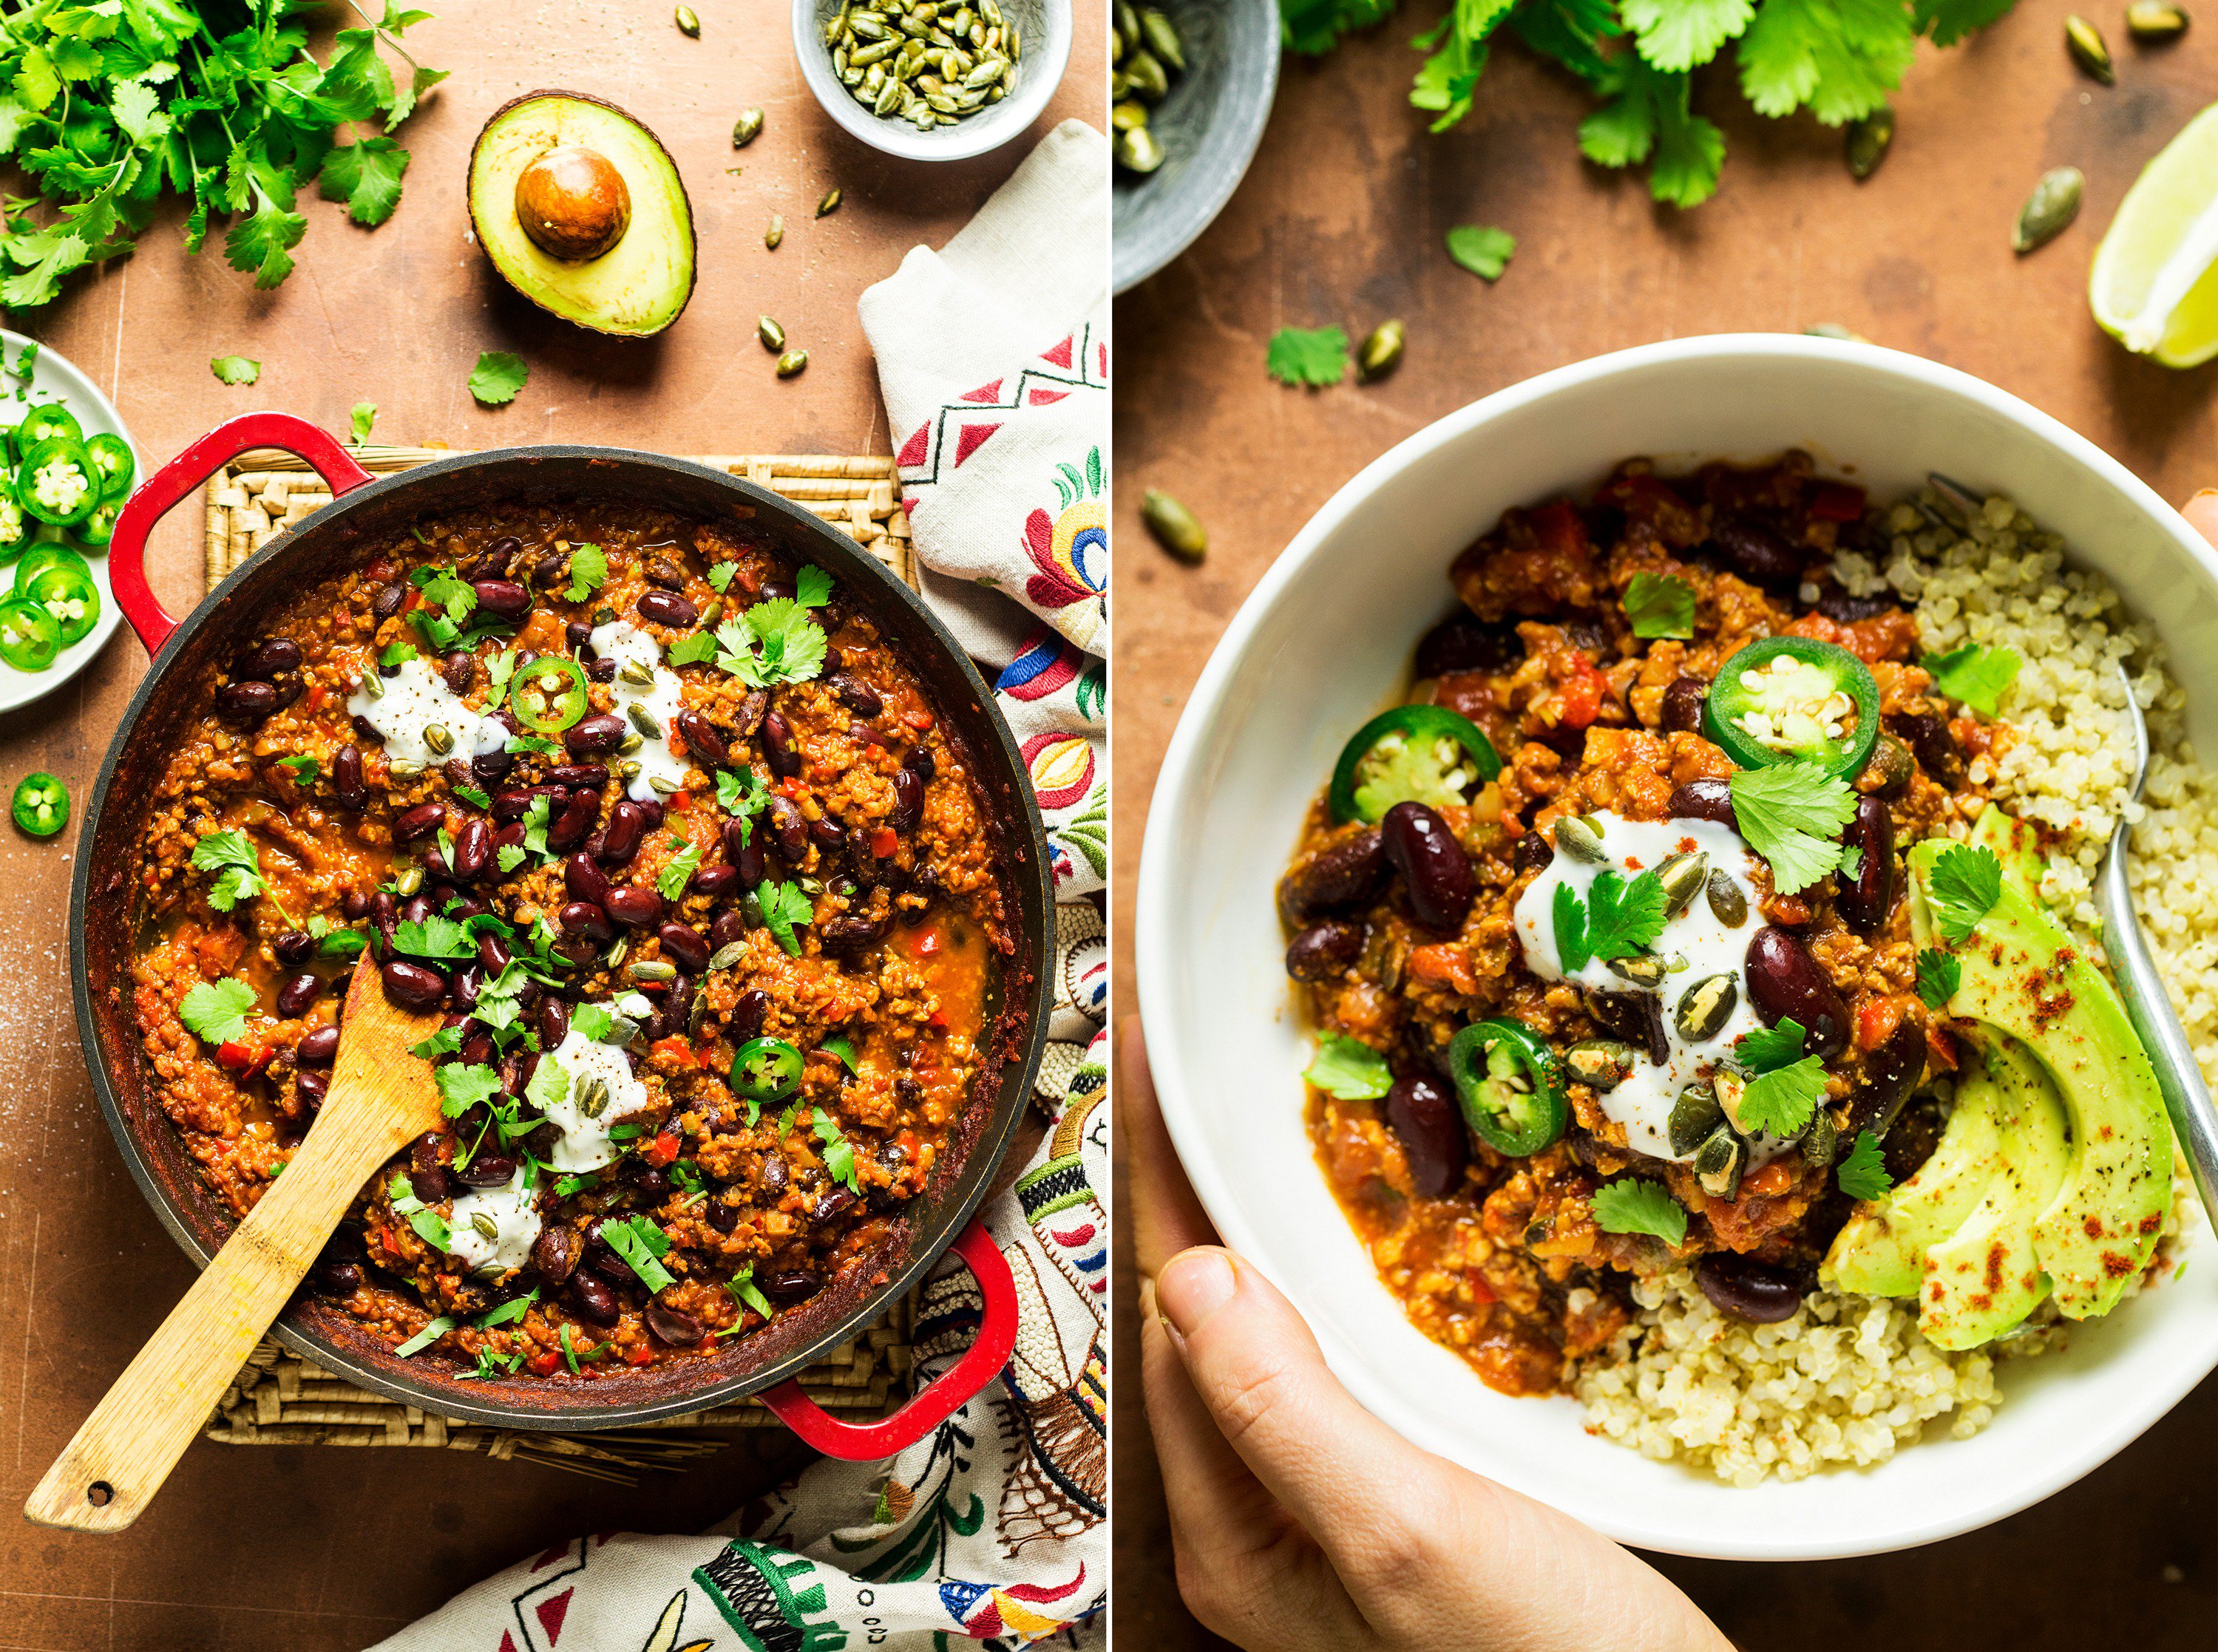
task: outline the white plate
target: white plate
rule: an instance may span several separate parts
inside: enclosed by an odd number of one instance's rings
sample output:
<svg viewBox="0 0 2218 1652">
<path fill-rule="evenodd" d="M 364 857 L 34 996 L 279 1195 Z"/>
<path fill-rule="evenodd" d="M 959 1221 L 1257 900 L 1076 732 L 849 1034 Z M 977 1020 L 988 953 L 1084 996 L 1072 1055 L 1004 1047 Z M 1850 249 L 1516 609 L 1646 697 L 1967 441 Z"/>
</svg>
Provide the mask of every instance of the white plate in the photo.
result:
<svg viewBox="0 0 2218 1652">
<path fill-rule="evenodd" d="M 16 424 L 34 405 L 59 402 L 77 419 L 86 437 L 105 432 L 118 435 L 132 446 L 135 467 L 133 486 L 146 478 L 146 461 L 113 405 L 81 369 L 62 355 L 41 344 L 28 386 L 10 374 L 0 375 L 0 424 Z M 91 632 L 62 651 L 44 671 L 25 672 L 0 662 L 0 712 L 11 710 L 37 700 L 73 678 L 103 648 L 121 620 L 110 585 L 106 550 L 79 546 L 99 591 L 102 609 Z M 0 331 L 10 367 L 31 340 L 11 331 Z M 0 564 L 0 585 L 12 593 L 15 563 Z"/>
<path fill-rule="evenodd" d="M 2218 1364 L 2218 1249 L 2198 1223 L 2185 1274 L 2075 1333 L 2068 1352 L 2000 1368 L 2005 1401 L 1986 1431 L 1959 1442 L 1937 1427 L 1883 1465 L 1743 1489 L 1587 1435 L 1575 1401 L 1507 1399 L 1408 1323 L 1329 1196 L 1303 1125 L 1301 1080 L 1308 1042 L 1290 1008 L 1273 885 L 1345 735 L 1390 699 L 1420 634 L 1454 606 L 1445 577 L 1453 558 L 1509 507 L 1594 486 L 1621 457 L 1647 453 L 1670 468 L 1713 456 L 1758 460 L 1796 444 L 1886 498 L 1939 470 L 1978 490 L 2004 490 L 2110 578 L 2166 640 L 2204 752 L 2218 746 L 2218 557 L 2156 494 L 2082 437 L 2013 398 L 1953 369 L 1873 347 L 1786 336 L 1725 335 L 1645 347 L 1571 366 L 1477 402 L 1409 438 L 1351 480 L 1304 529 L 1234 617 L 1185 709 L 1156 783 L 1143 847 L 1135 935 L 1139 995 L 1164 1113 L 1189 1176 L 1223 1236 L 1286 1290 L 1317 1332 L 1329 1363 L 1365 1405 L 1410 1439 L 1644 1548 L 1724 1558 L 1809 1559 L 1885 1551 L 1959 1533 L 2021 1510 L 2101 1464 L 2145 1430 Z"/>
</svg>

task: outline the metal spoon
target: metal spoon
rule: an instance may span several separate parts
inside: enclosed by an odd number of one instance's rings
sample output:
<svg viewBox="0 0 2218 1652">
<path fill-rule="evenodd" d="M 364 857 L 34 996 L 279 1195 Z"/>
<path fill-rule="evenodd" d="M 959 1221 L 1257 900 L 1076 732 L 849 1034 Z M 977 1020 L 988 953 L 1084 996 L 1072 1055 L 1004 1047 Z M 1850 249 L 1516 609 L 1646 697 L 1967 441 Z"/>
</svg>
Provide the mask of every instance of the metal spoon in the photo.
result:
<svg viewBox="0 0 2218 1652">
<path fill-rule="evenodd" d="M 2171 1003 L 2134 911 L 2128 880 L 2131 828 L 2122 816 L 2115 830 L 2096 888 L 2105 946 L 2127 1012 L 2151 1061 L 2173 1128 L 2186 1153 L 2198 1194 L 2215 1226 L 2218 1224 L 2218 1112 L 2185 1031 Z M 2123 666 L 2120 666 L 2135 746 L 2135 769 L 2130 799 L 2140 800 L 2151 758 L 2146 722 Z"/>
</svg>

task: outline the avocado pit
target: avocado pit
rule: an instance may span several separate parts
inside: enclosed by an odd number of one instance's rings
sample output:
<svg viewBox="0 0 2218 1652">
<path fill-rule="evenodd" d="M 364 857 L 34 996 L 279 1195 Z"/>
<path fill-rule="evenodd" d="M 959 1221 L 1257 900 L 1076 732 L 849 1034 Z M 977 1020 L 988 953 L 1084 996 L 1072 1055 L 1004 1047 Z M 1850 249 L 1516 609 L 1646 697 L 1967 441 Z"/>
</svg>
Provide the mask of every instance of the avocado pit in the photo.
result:
<svg viewBox="0 0 2218 1652">
<path fill-rule="evenodd" d="M 616 244 L 630 225 L 630 194 L 621 173 L 604 155 L 583 145 L 568 145 L 552 149 L 526 167 L 517 176 L 515 190 L 517 217 L 527 237 L 551 257 L 576 263 L 600 257 Z"/>
</svg>

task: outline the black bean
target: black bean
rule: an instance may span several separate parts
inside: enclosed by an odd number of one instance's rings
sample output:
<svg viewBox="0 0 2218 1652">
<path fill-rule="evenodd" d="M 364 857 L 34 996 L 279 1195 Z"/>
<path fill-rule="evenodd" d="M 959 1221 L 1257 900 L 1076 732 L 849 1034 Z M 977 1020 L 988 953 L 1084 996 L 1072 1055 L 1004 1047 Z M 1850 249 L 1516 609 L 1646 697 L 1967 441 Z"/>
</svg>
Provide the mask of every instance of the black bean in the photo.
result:
<svg viewBox="0 0 2218 1652">
<path fill-rule="evenodd" d="M 802 758 L 792 727 L 782 713 L 771 709 L 765 713 L 759 731 L 765 759 L 775 776 L 782 778 L 797 777 L 802 770 Z"/>
<path fill-rule="evenodd" d="M 585 662 L 585 669 L 588 678 L 593 682 L 605 684 L 614 681 L 618 663 L 611 658 L 597 658 Z"/>
<path fill-rule="evenodd" d="M 397 957 L 385 961 L 381 967 L 385 990 L 389 999 L 404 1009 L 421 1012 L 436 1008 L 445 998 L 448 982 L 438 972 L 422 964 Z"/>
<path fill-rule="evenodd" d="M 821 1197 L 809 1212 L 812 1220 L 821 1222 L 827 1222 L 843 1213 L 858 1202 L 857 1194 L 843 1186 L 833 1188 Z"/>
<path fill-rule="evenodd" d="M 1699 678 L 1684 676 L 1676 678 L 1665 690 L 1661 709 L 1661 726 L 1668 732 L 1693 733 L 1700 730 L 1707 693 L 1707 684 Z"/>
<path fill-rule="evenodd" d="M 573 1306 L 580 1317 L 599 1326 L 613 1327 L 622 1315 L 620 1302 L 615 1291 L 607 1282 L 592 1272 L 579 1270 L 571 1276 L 567 1287 Z"/>
<path fill-rule="evenodd" d="M 565 640 L 570 651 L 588 660 L 594 656 L 590 642 L 593 628 L 587 621 L 573 620 L 567 622 L 565 628 Z"/>
<path fill-rule="evenodd" d="M 1329 912 L 1368 904 L 1385 879 L 1388 870 L 1381 831 L 1374 826 L 1364 828 L 1312 852 L 1291 869 L 1279 884 L 1279 897 L 1282 912 L 1297 923 Z"/>
<path fill-rule="evenodd" d="M 328 1075 L 320 1072 L 306 1071 L 297 1073 L 295 1082 L 296 1092 L 302 1103 L 312 1111 L 320 1107 L 328 1092 L 330 1080 Z"/>
<path fill-rule="evenodd" d="M 705 1333 L 701 1322 L 690 1315 L 666 1306 L 659 1302 L 649 1302 L 644 1312 L 644 1323 L 654 1337 L 672 1346 L 689 1346 L 699 1342 Z"/>
<path fill-rule="evenodd" d="M 1728 1252 L 1709 1252 L 1699 1258 L 1695 1269 L 1697 1283 L 1707 1298 L 1720 1311 L 1739 1319 L 1756 1323 L 1776 1323 L 1792 1317 L 1802 1302 L 1803 1291 L 1800 1283 L 1788 1272 L 1743 1254 Z"/>
<path fill-rule="evenodd" d="M 617 750 L 631 727 L 626 719 L 610 713 L 600 713 L 586 716 L 566 731 L 563 737 L 566 748 L 573 758 L 603 755 Z"/>
<path fill-rule="evenodd" d="M 1528 830 L 1516 840 L 1512 854 L 1513 869 L 1520 873 L 1542 870 L 1553 862 L 1553 851 L 1546 834 L 1536 830 Z"/>
<path fill-rule="evenodd" d="M 1299 981 L 1316 981 L 1331 979 L 1344 972 L 1361 953 L 1366 929 L 1360 922 L 1328 918 L 1298 932 L 1286 950 L 1285 963 L 1288 974 Z"/>
<path fill-rule="evenodd" d="M 1386 1119 L 1403 1145 L 1413 1190 L 1422 1197 L 1442 1197 L 1459 1185 L 1467 1156 L 1465 1127 L 1458 1107 L 1446 1089 L 1422 1075 L 1406 1075 L 1396 1080 L 1385 1098 Z"/>
<path fill-rule="evenodd" d="M 279 708 L 280 697 L 277 689 L 265 681 L 250 680 L 229 683 L 217 691 L 214 700 L 218 712 L 229 721 L 244 725 L 258 724 Z"/>
<path fill-rule="evenodd" d="M 792 581 L 774 579 L 765 581 L 759 589 L 758 601 L 791 599 L 796 596 L 796 589 Z"/>
<path fill-rule="evenodd" d="M 741 1214 L 739 1205 L 718 1198 L 709 1200 L 705 1208 L 705 1216 L 709 1225 L 718 1232 L 728 1234 L 736 1230 Z"/>
<path fill-rule="evenodd" d="M 1787 585 L 1800 583 L 1806 559 L 1804 554 L 1768 526 L 1749 518 L 1724 518 L 1712 524 L 1711 541 L 1728 566 L 1744 579 L 1763 585 Z"/>
<path fill-rule="evenodd" d="M 1682 783 L 1673 790 L 1666 806 L 1669 813 L 1673 818 L 1694 818 L 1738 829 L 1728 780 L 1706 777 Z"/>
<path fill-rule="evenodd" d="M 519 539 L 513 535 L 502 535 L 493 541 L 472 566 L 472 576 L 495 579 L 504 578 L 509 573 L 515 558 L 521 554 L 523 547 Z"/>
<path fill-rule="evenodd" d="M 647 826 L 647 814 L 639 803 L 625 798 L 612 807 L 596 858 L 613 867 L 626 865 L 634 858 Z"/>
<path fill-rule="evenodd" d="M 530 612 L 532 604 L 530 594 L 523 585 L 506 579 L 479 579 L 470 584 L 480 609 L 487 614 L 511 622 L 520 620 Z"/>
<path fill-rule="evenodd" d="M 688 887 L 688 893 L 704 896 L 713 900 L 728 899 L 738 894 L 741 887 L 741 875 L 739 867 L 720 863 L 703 866 L 693 874 Z"/>
<path fill-rule="evenodd" d="M 1815 604 L 1818 613 L 1839 624 L 1853 624 L 1894 610 L 1899 600 L 1891 591 L 1864 596 L 1853 595 L 1835 581 L 1822 581 Z"/>
<path fill-rule="evenodd" d="M 412 1169 L 409 1177 L 412 1191 L 417 1198 L 428 1204 L 439 1203 L 450 1196 L 452 1189 L 449 1173 L 443 1166 L 435 1164 L 428 1167 Z"/>
<path fill-rule="evenodd" d="M 312 1030 L 301 1037 L 295 1048 L 294 1060 L 297 1064 L 318 1067 L 328 1065 L 335 1057 L 339 1040 L 339 1029 L 337 1025 L 326 1024 Z"/>
<path fill-rule="evenodd" d="M 351 1296 L 362 1287 L 364 1278 L 361 1266 L 353 1260 L 334 1259 L 318 1261 L 315 1276 L 318 1288 L 326 1295 L 342 1300 Z"/>
<path fill-rule="evenodd" d="M 699 610 L 689 599 L 670 591 L 651 589 L 642 593 L 636 601 L 636 611 L 641 619 L 675 629 L 689 629 L 697 623 Z"/>
<path fill-rule="evenodd" d="M 881 696 L 865 683 L 851 673 L 844 671 L 834 671 L 824 678 L 825 684 L 854 715 L 866 719 L 877 717 L 883 712 L 883 703 Z"/>
<path fill-rule="evenodd" d="M 729 1019 L 730 1036 L 735 1043 L 743 1043 L 761 1035 L 770 1005 L 769 994 L 762 989 L 753 988 L 741 994 L 735 1003 Z"/>
<path fill-rule="evenodd" d="M 673 922 L 666 922 L 658 928 L 657 936 L 665 954 L 693 974 L 698 974 L 706 969 L 711 950 L 700 935 L 690 927 Z"/>
<path fill-rule="evenodd" d="M 1511 625 L 1487 623 L 1469 614 L 1459 614 L 1439 623 L 1424 635 L 1416 651 L 1414 670 L 1418 678 L 1435 678 L 1453 672 L 1478 671 L 1496 674 L 1508 671 L 1525 657 L 1525 647 Z"/>
<path fill-rule="evenodd" d="M 371 599 L 371 612 L 374 619 L 381 623 L 397 614 L 406 598 L 408 588 L 405 582 L 395 581 L 381 587 Z"/>
<path fill-rule="evenodd" d="M 428 891 L 419 891 L 417 894 L 408 897 L 401 902 L 397 910 L 399 921 L 420 924 L 433 915 L 438 906 Z"/>
<path fill-rule="evenodd" d="M 790 1303 L 807 1300 L 822 1290 L 822 1282 L 817 1274 L 809 1270 L 787 1270 L 771 1273 L 758 1279 L 763 1294 L 775 1302 Z"/>
<path fill-rule="evenodd" d="M 1964 777 L 1961 749 L 1944 720 L 1927 713 L 1895 713 L 1887 718 L 1887 725 L 1907 746 L 1928 776 L 1953 786 Z"/>
<path fill-rule="evenodd" d="M 892 783 L 895 804 L 888 823 L 898 832 L 907 834 L 914 832 L 921 822 L 926 799 L 926 781 L 913 766 L 906 766 L 896 773 Z"/>
<path fill-rule="evenodd" d="M 547 835 L 548 848 L 557 852 L 567 852 L 579 846 L 592 829 L 599 813 L 599 799 L 591 792 L 572 792 L 549 826 Z"/>
<path fill-rule="evenodd" d="M 272 939 L 271 945 L 273 954 L 281 964 L 297 968 L 305 964 L 313 955 L 316 949 L 316 939 L 304 931 L 293 930 L 282 932 Z"/>
<path fill-rule="evenodd" d="M 558 921 L 565 932 L 604 944 L 615 939 L 616 930 L 604 909 L 596 903 L 573 900 L 561 908 Z"/>
<path fill-rule="evenodd" d="M 1885 925 L 1893 907 L 1894 894 L 1894 831 L 1891 814 L 1886 802 L 1874 795 L 1860 797 L 1844 842 L 1862 855 L 1856 877 L 1842 882 L 1836 896 L 1836 910 L 1849 927 L 1865 936 L 1876 935 Z"/>
<path fill-rule="evenodd" d="M 257 679 L 274 683 L 281 674 L 299 670 L 305 659 L 300 645 L 282 636 L 268 638 L 242 657 L 232 667 L 232 675 L 238 679 Z"/>
<path fill-rule="evenodd" d="M 641 1197 L 648 1202 L 658 1200 L 668 1193 L 669 1183 L 666 1176 L 660 1169 L 651 1167 L 635 1167 L 631 1179 L 633 1185 Z"/>
<path fill-rule="evenodd" d="M 1469 857 L 1440 814 L 1426 804 L 1412 801 L 1394 805 L 1383 818 L 1380 827 L 1387 859 L 1406 881 L 1412 913 L 1422 925 L 1438 932 L 1452 933 L 1459 930 L 1477 894 L 1477 880 Z"/>
<path fill-rule="evenodd" d="M 321 994 L 322 984 L 320 978 L 312 973 L 304 973 L 289 979 L 276 994 L 276 1007 L 281 1018 L 296 1018 L 307 1013 Z"/>
<path fill-rule="evenodd" d="M 1883 1137 L 1924 1075 L 1928 1051 L 1924 1027 L 1915 1018 L 1905 1015 L 1886 1041 L 1865 1055 L 1862 1079 L 1851 1093 L 1841 1136 L 1846 1142 L 1861 1131 Z"/>
<path fill-rule="evenodd" d="M 360 749 L 351 742 L 339 747 L 333 758 L 332 780 L 335 793 L 341 804 L 350 810 L 359 810 L 368 801 Z"/>
<path fill-rule="evenodd" d="M 666 805 L 656 797 L 639 801 L 635 804 L 642 813 L 647 828 L 651 831 L 661 826 L 666 817 Z"/>
<path fill-rule="evenodd" d="M 576 1230 L 566 1225 L 554 1224 L 544 1226 L 534 1241 L 530 1256 L 531 1268 L 541 1277 L 556 1286 L 567 1281 L 577 1265 L 580 1247 Z"/>
<path fill-rule="evenodd" d="M 875 920 L 852 914 L 842 914 L 830 919 L 819 927 L 820 942 L 827 950 L 855 950 L 871 945 L 883 939 L 889 926 L 886 919 Z"/>
<path fill-rule="evenodd" d="M 1750 1002 L 1768 1027 L 1790 1017 L 1805 1029 L 1805 1054 L 1829 1057 L 1846 1047 L 1849 1027 L 1848 1010 L 1837 989 L 1800 939 L 1790 931 L 1775 925 L 1765 925 L 1752 937 L 1746 954 L 1745 972 Z"/>
<path fill-rule="evenodd" d="M 633 929 L 650 927 L 660 919 L 665 905 L 654 889 L 635 886 L 619 886 L 612 889 L 604 906 L 610 918 Z"/>
<path fill-rule="evenodd" d="M 393 843 L 404 845 L 411 843 L 435 833 L 445 822 L 447 813 L 445 803 L 435 800 L 413 807 L 393 820 L 392 830 Z"/>
</svg>

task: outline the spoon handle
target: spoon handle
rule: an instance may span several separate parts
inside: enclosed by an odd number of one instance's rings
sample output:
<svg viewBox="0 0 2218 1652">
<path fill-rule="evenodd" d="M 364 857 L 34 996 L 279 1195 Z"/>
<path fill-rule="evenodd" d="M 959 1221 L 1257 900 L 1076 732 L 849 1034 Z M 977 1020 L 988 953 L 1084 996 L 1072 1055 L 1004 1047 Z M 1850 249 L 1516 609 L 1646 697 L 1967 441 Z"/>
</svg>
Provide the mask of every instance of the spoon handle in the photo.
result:
<svg viewBox="0 0 2218 1652">
<path fill-rule="evenodd" d="M 2186 1033 L 2173 1008 L 2135 913 L 2128 881 L 2127 827 L 2118 827 L 2097 884 L 2104 944 L 2127 1012 L 2149 1056 L 2175 1132 L 2184 1150 L 2198 1195 L 2215 1227 L 2218 1225 L 2218 1113 Z"/>
</svg>

